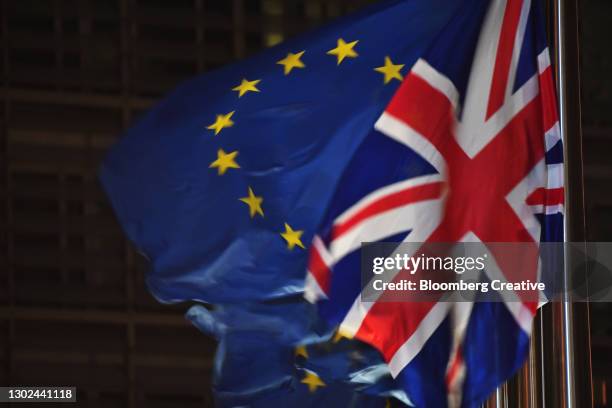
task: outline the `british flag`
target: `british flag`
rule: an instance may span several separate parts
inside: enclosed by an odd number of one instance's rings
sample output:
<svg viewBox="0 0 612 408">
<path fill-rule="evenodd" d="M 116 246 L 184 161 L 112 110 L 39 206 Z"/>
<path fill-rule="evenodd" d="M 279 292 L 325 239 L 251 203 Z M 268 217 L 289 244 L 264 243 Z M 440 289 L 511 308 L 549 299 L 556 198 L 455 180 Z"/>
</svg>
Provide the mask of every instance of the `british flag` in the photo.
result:
<svg viewBox="0 0 612 408">
<path fill-rule="evenodd" d="M 317 303 L 322 317 L 339 326 L 342 333 L 369 343 L 381 352 L 393 376 L 403 384 L 417 407 L 476 406 L 524 363 L 537 303 L 514 298 L 501 303 L 397 302 L 361 301 L 360 250 L 362 242 L 390 241 L 399 242 L 516 242 L 538 244 L 543 241 L 562 241 L 563 196 L 563 157 L 552 72 L 541 1 L 533 0 L 468 1 L 413 67 L 345 171 L 326 218 L 312 243 L 306 285 L 306 299 Z M 498 258 L 497 269 L 486 272 L 504 277 L 506 265 Z"/>
</svg>

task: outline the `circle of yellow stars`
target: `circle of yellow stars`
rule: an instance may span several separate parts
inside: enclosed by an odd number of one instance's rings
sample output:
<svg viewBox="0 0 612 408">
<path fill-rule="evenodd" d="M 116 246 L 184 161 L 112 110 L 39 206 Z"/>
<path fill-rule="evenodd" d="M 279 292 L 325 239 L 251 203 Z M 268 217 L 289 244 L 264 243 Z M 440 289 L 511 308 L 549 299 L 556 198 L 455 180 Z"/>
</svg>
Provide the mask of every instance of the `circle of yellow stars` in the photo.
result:
<svg viewBox="0 0 612 408">
<path fill-rule="evenodd" d="M 237 160 L 239 154 L 237 150 L 227 152 L 220 148 L 217 152 L 217 158 L 209 164 L 209 168 L 216 170 L 219 177 L 227 174 L 229 170 L 237 170 L 241 168 Z M 349 59 L 359 58 L 356 48 L 360 40 L 347 41 L 342 38 L 338 38 L 334 47 L 325 53 L 336 58 L 336 65 L 339 66 Z M 302 50 L 295 52 L 290 52 L 283 58 L 277 61 L 276 64 L 282 66 L 283 74 L 288 76 L 307 67 L 303 60 L 307 50 Z M 388 84 L 394 80 L 403 81 L 403 76 L 401 72 L 405 65 L 394 63 L 390 56 L 385 56 L 383 65 L 372 69 L 382 75 L 383 83 Z M 252 186 L 248 186 L 246 196 L 238 198 L 240 202 L 244 203 L 248 208 L 250 218 L 264 217 L 264 211 L 263 206 L 264 198 L 257 195 Z M 278 231 L 285 243 L 288 250 L 292 251 L 295 247 L 306 249 L 302 241 L 303 230 L 294 229 L 288 222 L 284 222 L 284 231 Z M 214 122 L 205 128 L 212 131 L 216 137 L 223 131 L 234 126 L 234 117 L 236 111 L 217 114 Z M 230 89 L 237 94 L 238 100 L 252 93 L 256 94 L 262 92 L 259 87 L 262 80 L 242 78 L 239 84 Z M 303 381 L 313 391 L 320 387 L 326 385 L 314 374 L 308 374 Z"/>
<path fill-rule="evenodd" d="M 360 57 L 356 49 L 359 40 L 347 41 L 342 38 L 338 38 L 335 47 L 325 53 L 335 58 L 337 67 L 349 60 Z M 223 176 L 230 170 L 237 170 L 241 168 L 237 160 L 239 154 L 237 150 L 227 152 L 220 148 L 214 161 L 210 163 L 209 167 L 216 170 L 219 176 Z M 394 80 L 403 81 L 403 76 L 401 72 L 405 65 L 394 63 L 390 56 L 385 56 L 383 65 L 373 68 L 374 71 L 382 75 L 383 84 L 387 85 Z M 290 52 L 275 64 L 282 66 L 283 75 L 288 76 L 307 67 L 303 60 L 307 50 L 295 52 Z M 240 202 L 244 203 L 248 208 L 250 218 L 265 217 L 263 206 L 264 200 L 262 196 L 258 196 L 252 187 L 248 186 L 246 196 L 238 198 Z M 296 247 L 305 249 L 302 239 L 303 230 L 294 229 L 289 223 L 284 222 L 284 231 L 278 232 L 286 243 L 287 249 L 291 251 Z M 217 136 L 224 130 L 234 126 L 234 117 L 236 110 L 226 113 L 217 114 L 214 122 L 206 127 Z M 261 92 L 259 87 L 262 80 L 242 78 L 239 84 L 230 89 L 237 94 L 238 100 L 252 93 L 256 94 Z M 316 373 L 310 370 L 304 369 L 304 376 L 300 382 L 307 386 L 310 393 L 328 385 Z M 352 335 L 337 330 L 330 341 L 333 345 L 345 339 L 351 339 Z M 295 356 L 305 360 L 310 357 L 306 345 L 300 345 L 295 348 Z"/>
</svg>

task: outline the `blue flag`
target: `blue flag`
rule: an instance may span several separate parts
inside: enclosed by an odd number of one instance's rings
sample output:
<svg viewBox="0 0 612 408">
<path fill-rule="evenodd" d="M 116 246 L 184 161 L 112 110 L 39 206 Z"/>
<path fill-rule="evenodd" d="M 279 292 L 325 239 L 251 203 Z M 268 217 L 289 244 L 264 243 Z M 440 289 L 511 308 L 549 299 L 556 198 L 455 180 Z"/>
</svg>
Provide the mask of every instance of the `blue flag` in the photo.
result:
<svg viewBox="0 0 612 408">
<path fill-rule="evenodd" d="M 253 407 L 288 406 L 296 407 L 325 406 L 368 407 L 386 407 L 390 398 L 395 398 L 399 403 L 410 404 L 408 397 L 391 377 L 388 369 L 377 351 L 362 343 L 337 336 L 330 336 L 323 326 L 312 324 L 312 307 L 298 299 L 288 299 L 276 304 L 233 305 L 217 307 L 213 312 L 197 304 L 188 311 L 187 317 L 197 328 L 218 340 L 219 346 L 215 359 L 213 387 L 216 405 L 220 407 L 248 406 Z M 299 344 L 296 348 L 290 344 Z"/>
<path fill-rule="evenodd" d="M 100 177 L 124 230 L 136 246 L 152 263 L 146 282 L 154 296 L 164 302 L 199 300 L 211 303 L 242 302 L 269 299 L 299 293 L 303 290 L 308 246 L 321 222 L 344 169 L 383 111 L 404 76 L 461 4 L 452 0 L 415 0 L 409 1 L 387 1 L 305 36 L 270 49 L 260 55 L 186 82 L 155 107 L 130 129 L 110 152 L 101 168 Z"/>
</svg>

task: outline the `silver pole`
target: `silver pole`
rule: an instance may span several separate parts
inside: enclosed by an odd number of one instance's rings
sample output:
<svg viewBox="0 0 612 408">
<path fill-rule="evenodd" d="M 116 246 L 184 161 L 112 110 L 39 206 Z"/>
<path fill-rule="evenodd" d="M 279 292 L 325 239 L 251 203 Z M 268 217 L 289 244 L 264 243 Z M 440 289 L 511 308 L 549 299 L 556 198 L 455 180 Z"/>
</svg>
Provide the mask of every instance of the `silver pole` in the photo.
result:
<svg viewBox="0 0 612 408">
<path fill-rule="evenodd" d="M 559 119 L 561 135 L 564 146 L 564 180 L 570 180 L 568 151 L 567 98 L 565 61 L 566 57 L 566 44 L 564 35 L 565 27 L 565 0 L 556 0 L 555 30 L 556 74 L 559 111 Z M 566 408 L 574 408 L 576 404 L 574 375 L 575 371 L 574 362 L 573 315 L 572 304 L 569 300 L 567 294 L 570 287 L 570 277 L 568 251 L 565 251 L 563 283 L 564 287 L 562 317 L 563 321 L 563 357 L 564 365 L 563 369 L 565 400 Z M 564 234 L 566 243 L 571 239 L 570 218 L 572 216 L 571 185 L 565 185 L 565 201 Z"/>
<path fill-rule="evenodd" d="M 559 120 L 561 136 L 564 146 L 565 209 L 564 226 L 565 242 L 586 241 L 584 210 L 582 147 L 580 100 L 579 41 L 578 20 L 579 8 L 576 0 L 554 0 L 554 21 L 555 63 L 559 112 Z M 557 382 L 553 373 L 554 386 L 559 386 L 558 392 L 563 394 L 558 400 L 564 408 L 587 407 L 593 405 L 591 375 L 589 307 L 587 303 L 576 304 L 571 301 L 570 289 L 573 287 L 571 266 L 570 251 L 566 249 L 564 257 L 563 283 L 564 287 L 563 302 L 559 305 L 551 305 L 553 310 L 553 333 L 562 335 L 560 339 L 552 339 L 553 344 L 544 345 L 559 350 L 561 381 Z M 580 370 L 580 379 L 575 375 Z"/>
<path fill-rule="evenodd" d="M 496 404 L 497 408 L 508 408 L 507 402 L 508 402 L 507 388 L 506 384 L 501 385 L 496 391 Z"/>
<path fill-rule="evenodd" d="M 585 303 L 571 303 L 567 290 L 561 302 L 552 302 L 541 309 L 535 322 L 528 371 L 519 375 L 499 389 L 485 404 L 486 408 L 501 408 L 508 404 L 513 407 L 546 408 L 587 408 L 593 406 L 593 395 L 591 370 L 589 304 Z M 566 242 L 583 242 L 586 238 L 584 211 L 581 120 L 580 115 L 579 34 L 578 30 L 579 8 L 576 0 L 544 0 L 553 11 L 551 22 L 551 36 L 555 43 L 554 52 L 559 108 L 560 130 L 564 145 L 565 205 L 564 233 Z M 567 288 L 572 286 L 568 251 L 566 251 L 565 267 L 563 271 L 563 285 Z M 517 380 L 523 387 L 508 389 Z"/>
<path fill-rule="evenodd" d="M 500 408 L 509 402 L 511 407 L 571 408 L 593 407 L 591 372 L 589 303 L 572 303 L 567 289 L 572 287 L 570 252 L 566 250 L 563 274 L 564 296 L 561 302 L 554 302 L 541 309 L 535 322 L 529 364 L 510 382 L 489 400 L 489 407 Z M 560 130 L 564 145 L 565 205 L 564 232 L 566 242 L 583 242 L 586 238 L 584 210 L 581 119 L 580 114 L 579 35 L 578 28 L 579 10 L 577 0 L 548 0 L 554 11 L 550 20 L 555 47 L 554 52 L 559 108 L 559 118 Z"/>
</svg>

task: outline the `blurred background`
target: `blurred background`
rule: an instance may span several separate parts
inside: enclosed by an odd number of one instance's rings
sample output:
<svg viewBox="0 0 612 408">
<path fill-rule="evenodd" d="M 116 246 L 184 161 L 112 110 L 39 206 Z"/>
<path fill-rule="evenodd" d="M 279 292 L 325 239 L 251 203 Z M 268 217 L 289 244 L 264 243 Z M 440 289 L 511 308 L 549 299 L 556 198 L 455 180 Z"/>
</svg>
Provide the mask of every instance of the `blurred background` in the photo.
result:
<svg viewBox="0 0 612 408">
<path fill-rule="evenodd" d="M 215 343 L 183 320 L 187 305 L 159 305 L 148 293 L 143 283 L 146 264 L 125 239 L 97 180 L 96 171 L 106 150 L 140 114 L 182 80 L 244 57 L 374 1 L 315 0 L 0 0 L 1 84 L 0 111 L 0 385 L 76 385 L 81 407 L 203 407 L 212 405 L 211 372 Z M 612 56 L 612 3 L 608 0 L 582 0 L 582 100 L 588 240 L 612 241 Z M 606 383 L 612 380 L 612 305 L 592 305 L 592 332 L 594 376 L 598 406 L 608 406 Z"/>
</svg>

